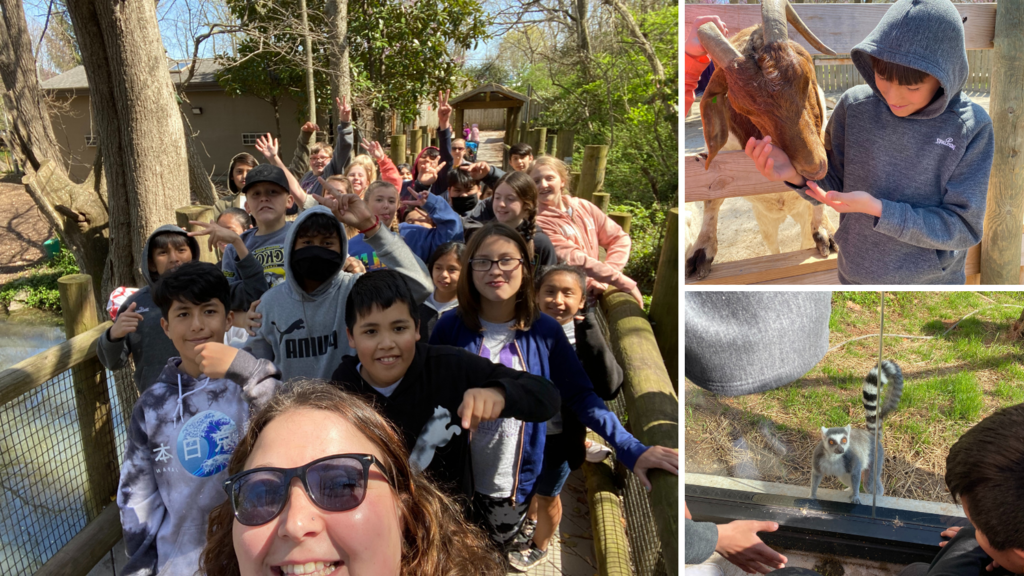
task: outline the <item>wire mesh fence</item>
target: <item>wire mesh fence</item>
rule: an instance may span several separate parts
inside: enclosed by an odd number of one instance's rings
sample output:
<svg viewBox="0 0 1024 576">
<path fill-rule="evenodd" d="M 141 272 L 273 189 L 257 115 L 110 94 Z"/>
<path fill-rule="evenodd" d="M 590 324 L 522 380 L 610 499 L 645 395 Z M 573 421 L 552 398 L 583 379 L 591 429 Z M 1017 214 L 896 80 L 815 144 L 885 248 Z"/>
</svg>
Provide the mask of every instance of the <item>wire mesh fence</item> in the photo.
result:
<svg viewBox="0 0 1024 576">
<path fill-rule="evenodd" d="M 113 495 L 125 447 L 127 424 L 138 393 L 133 381 L 131 364 L 114 372 L 107 371 L 94 359 L 89 359 L 0 407 L 0 506 L 5 512 L 0 518 L 0 574 L 33 573 L 81 530 L 88 522 L 98 500 L 105 505 Z M 102 398 L 104 389 L 110 400 L 106 406 L 96 405 L 90 414 L 85 414 L 86 421 L 109 413 L 113 440 L 95 441 L 96 427 L 83 435 L 80 420 L 83 394 Z M 92 480 L 105 494 L 97 496 L 90 486 Z M 106 472 L 104 479 L 95 478 L 97 468 Z M 87 437 L 92 445 L 83 446 Z M 88 386 L 102 387 L 89 390 Z"/>
</svg>

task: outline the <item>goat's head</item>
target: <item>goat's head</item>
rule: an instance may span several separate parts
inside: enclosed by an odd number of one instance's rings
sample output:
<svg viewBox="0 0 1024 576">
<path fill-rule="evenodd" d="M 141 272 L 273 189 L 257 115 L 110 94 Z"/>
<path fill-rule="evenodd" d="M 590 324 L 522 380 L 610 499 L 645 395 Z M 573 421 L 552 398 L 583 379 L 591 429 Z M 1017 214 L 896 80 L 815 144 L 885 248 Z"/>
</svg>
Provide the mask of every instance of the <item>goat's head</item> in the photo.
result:
<svg viewBox="0 0 1024 576">
<path fill-rule="evenodd" d="M 827 172 L 827 159 L 823 142 L 824 107 L 819 98 L 812 57 L 801 45 L 788 40 L 787 20 L 813 45 L 823 53 L 835 54 L 811 33 L 786 0 L 762 0 L 762 24 L 745 29 L 736 35 L 730 43 L 712 23 L 704 24 L 698 31 L 702 43 L 715 62 L 716 68 L 701 101 L 701 111 L 708 154 L 706 167 L 726 142 L 731 130 L 743 145 L 749 137 L 772 136 L 773 143 L 786 152 L 797 172 L 809 180 L 820 180 Z"/>
</svg>

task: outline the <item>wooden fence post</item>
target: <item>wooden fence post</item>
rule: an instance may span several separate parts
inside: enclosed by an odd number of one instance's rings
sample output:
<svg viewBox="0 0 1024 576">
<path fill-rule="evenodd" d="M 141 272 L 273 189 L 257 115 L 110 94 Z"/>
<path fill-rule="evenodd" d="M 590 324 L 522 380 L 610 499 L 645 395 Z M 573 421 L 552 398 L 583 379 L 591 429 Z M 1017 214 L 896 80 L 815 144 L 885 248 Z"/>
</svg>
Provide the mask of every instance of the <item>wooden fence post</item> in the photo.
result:
<svg viewBox="0 0 1024 576">
<path fill-rule="evenodd" d="M 602 210 L 602 212 L 607 213 L 610 202 L 610 194 L 601 192 L 597 192 L 593 194 L 593 198 L 592 203 L 594 204 Z"/>
<path fill-rule="evenodd" d="M 580 171 L 581 175 L 578 196 L 587 200 L 592 200 L 592 196 L 594 192 L 602 191 L 607 159 L 608 145 L 588 145 L 585 149 L 582 166 Z"/>
<path fill-rule="evenodd" d="M 547 135 L 547 127 L 539 127 L 534 130 L 536 146 L 534 146 L 534 156 L 538 157 L 545 154 Z"/>
<path fill-rule="evenodd" d="M 571 165 L 573 156 L 574 135 L 574 131 L 570 130 L 559 130 L 557 134 L 557 140 L 556 149 L 559 158 L 563 160 L 566 164 Z"/>
<path fill-rule="evenodd" d="M 189 224 L 189 221 L 214 222 L 214 212 L 212 206 L 198 206 L 186 206 L 175 210 L 177 225 L 185 230 L 189 232 L 201 229 L 201 226 Z M 209 249 L 206 237 L 199 237 L 197 240 L 199 245 L 201 261 L 216 264 L 219 259 L 217 253 Z"/>
<path fill-rule="evenodd" d="M 621 212 L 612 212 L 607 215 L 614 221 L 628 234 L 630 234 L 632 214 Z"/>
<path fill-rule="evenodd" d="M 570 172 L 571 191 L 573 195 L 579 197 L 580 184 L 581 174 L 578 170 Z"/>
<path fill-rule="evenodd" d="M 547 154 L 557 158 L 558 157 L 556 148 L 557 140 L 557 135 L 553 134 L 549 134 L 547 137 L 546 147 L 545 149 Z"/>
<path fill-rule="evenodd" d="M 406 162 L 406 138 L 405 134 L 395 134 L 391 136 L 391 145 L 389 155 L 392 161 L 396 166 Z"/>
<path fill-rule="evenodd" d="M 665 226 L 665 234 L 661 246 L 661 250 L 650 307 L 648 315 L 651 321 L 653 331 L 674 388 L 678 394 L 678 280 L 678 221 L 679 209 L 675 207 L 668 211 Z"/>
<path fill-rule="evenodd" d="M 420 150 L 427 148 L 430 144 L 430 135 L 431 129 L 424 127 L 421 136 L 422 140 L 421 143 Z"/>
<path fill-rule="evenodd" d="M 415 158 L 422 148 L 420 147 L 421 141 L 421 136 L 422 130 L 418 128 L 410 131 L 409 142 L 410 156 Z"/>
<path fill-rule="evenodd" d="M 1019 32 L 1024 26 L 1024 2 L 1002 2 L 996 14 L 991 87 L 990 115 L 995 129 L 995 149 L 989 184 L 988 198 L 981 245 L 981 284 L 1017 284 L 1020 279 L 1022 220 L 1024 216 L 1024 157 L 1020 156 L 1024 148 L 1024 83 L 1024 69 L 1019 64 L 1024 55 L 1024 36 Z"/>
<path fill-rule="evenodd" d="M 96 358 L 75 365 L 71 370 L 86 471 L 85 507 L 88 520 L 95 520 L 116 493 L 119 475 L 111 406 L 105 369 Z M 100 324 L 100 319 L 94 298 L 92 279 L 88 274 L 74 274 L 57 279 L 64 321 L 66 338 L 70 339 Z"/>
</svg>

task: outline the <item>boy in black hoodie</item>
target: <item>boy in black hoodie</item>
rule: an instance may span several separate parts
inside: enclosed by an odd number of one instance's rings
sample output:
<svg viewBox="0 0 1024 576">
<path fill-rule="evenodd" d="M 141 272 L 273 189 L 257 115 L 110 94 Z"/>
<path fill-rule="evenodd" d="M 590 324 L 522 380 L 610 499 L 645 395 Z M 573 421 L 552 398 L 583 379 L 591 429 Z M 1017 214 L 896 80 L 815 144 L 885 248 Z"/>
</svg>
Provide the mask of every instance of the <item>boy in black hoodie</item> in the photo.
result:
<svg viewBox="0 0 1024 576">
<path fill-rule="evenodd" d="M 410 453 L 411 465 L 418 470 L 423 470 L 450 495 L 473 495 L 472 467 L 470 463 L 469 434 L 481 422 L 503 417 L 542 423 L 557 414 L 561 398 L 556 388 L 546 379 L 502 366 L 458 348 L 419 343 L 417 303 L 403 276 L 392 270 L 380 270 L 360 277 L 353 286 L 346 302 L 347 336 L 358 357 L 346 356 L 331 378 L 334 384 L 347 391 L 369 395 L 379 411 L 400 429 Z"/>
</svg>

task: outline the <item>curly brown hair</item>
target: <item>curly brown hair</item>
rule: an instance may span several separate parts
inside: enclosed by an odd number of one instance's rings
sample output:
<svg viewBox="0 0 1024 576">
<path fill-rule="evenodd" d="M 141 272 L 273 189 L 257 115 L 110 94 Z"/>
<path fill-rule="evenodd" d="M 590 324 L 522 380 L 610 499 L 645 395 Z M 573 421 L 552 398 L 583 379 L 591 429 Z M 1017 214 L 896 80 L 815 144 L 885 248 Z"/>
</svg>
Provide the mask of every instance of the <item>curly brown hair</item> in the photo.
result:
<svg viewBox="0 0 1024 576">
<path fill-rule="evenodd" d="M 289 411 L 297 409 L 315 409 L 339 415 L 361 431 L 377 447 L 399 504 L 403 539 L 401 570 L 402 576 L 495 576 L 504 574 L 500 558 L 483 532 L 465 520 L 460 504 L 443 494 L 424 476 L 412 471 L 404 442 L 394 427 L 362 398 L 342 391 L 321 380 L 296 379 L 290 382 L 253 417 L 246 433 L 237 446 L 228 467 L 228 474 L 233 475 L 241 471 L 263 429 L 276 418 Z M 226 501 L 211 512 L 207 529 L 207 542 L 200 560 L 200 573 L 209 576 L 240 576 L 232 539 L 233 513 L 230 501 Z"/>
</svg>

